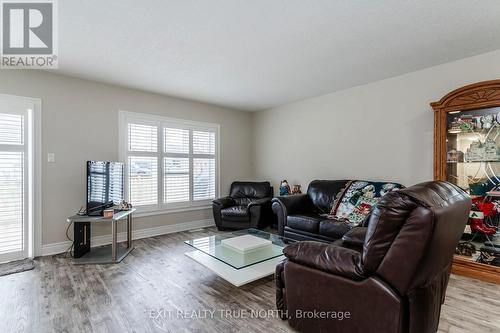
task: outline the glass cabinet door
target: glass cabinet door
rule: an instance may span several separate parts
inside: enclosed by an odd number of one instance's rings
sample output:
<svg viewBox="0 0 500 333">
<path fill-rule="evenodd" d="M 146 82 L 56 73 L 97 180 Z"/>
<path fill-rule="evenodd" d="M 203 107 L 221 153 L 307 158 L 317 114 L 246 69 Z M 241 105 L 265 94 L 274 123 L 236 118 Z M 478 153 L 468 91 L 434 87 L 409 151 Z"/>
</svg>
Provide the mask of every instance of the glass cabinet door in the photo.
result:
<svg viewBox="0 0 500 333">
<path fill-rule="evenodd" d="M 457 250 L 458 254 L 471 255 L 475 261 L 483 263 L 492 264 L 496 266 L 500 265 L 499 253 L 500 255 L 500 238 L 498 234 L 498 213 L 500 209 L 500 107 L 468 111 L 448 112 L 446 116 L 446 179 L 464 189 L 471 195 L 473 204 L 469 220 Z"/>
</svg>

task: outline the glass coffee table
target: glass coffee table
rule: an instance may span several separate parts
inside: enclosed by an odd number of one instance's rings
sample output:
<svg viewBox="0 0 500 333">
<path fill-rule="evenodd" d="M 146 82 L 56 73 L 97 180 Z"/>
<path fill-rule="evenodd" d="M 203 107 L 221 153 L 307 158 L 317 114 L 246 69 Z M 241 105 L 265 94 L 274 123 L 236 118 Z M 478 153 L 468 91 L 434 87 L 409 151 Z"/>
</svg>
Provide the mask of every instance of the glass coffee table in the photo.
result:
<svg viewBox="0 0 500 333">
<path fill-rule="evenodd" d="M 274 274 L 276 265 L 284 259 L 283 250 L 287 245 L 296 241 L 256 229 L 248 229 L 232 232 L 219 234 L 207 237 L 189 240 L 184 242 L 196 250 L 184 254 L 212 271 L 219 276 L 237 287 L 270 275 Z"/>
</svg>

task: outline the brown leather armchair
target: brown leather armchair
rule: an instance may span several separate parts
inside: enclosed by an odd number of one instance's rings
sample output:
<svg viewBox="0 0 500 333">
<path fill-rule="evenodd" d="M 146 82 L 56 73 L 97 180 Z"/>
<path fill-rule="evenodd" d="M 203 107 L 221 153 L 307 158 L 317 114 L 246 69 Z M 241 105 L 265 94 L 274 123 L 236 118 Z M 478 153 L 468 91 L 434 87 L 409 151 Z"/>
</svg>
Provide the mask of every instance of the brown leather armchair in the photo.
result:
<svg viewBox="0 0 500 333">
<path fill-rule="evenodd" d="M 420 333 L 437 331 L 441 309 L 450 273 L 453 253 L 465 227 L 472 201 L 463 190 L 447 182 L 437 181 L 419 184 L 384 196 L 371 215 L 367 228 L 355 228 L 335 244 L 327 244 L 311 241 L 293 243 L 284 249 L 286 260 L 276 267 L 277 307 L 282 311 L 282 319 L 288 319 L 291 326 L 303 332 L 403 332 Z"/>
<path fill-rule="evenodd" d="M 213 200 L 212 204 L 214 220 L 218 230 L 235 229 L 244 229 L 253 228 L 262 229 L 274 223 L 276 219 L 272 211 L 271 204 L 271 200 L 273 196 L 273 188 L 269 182 L 232 182 L 229 196 Z"/>
</svg>

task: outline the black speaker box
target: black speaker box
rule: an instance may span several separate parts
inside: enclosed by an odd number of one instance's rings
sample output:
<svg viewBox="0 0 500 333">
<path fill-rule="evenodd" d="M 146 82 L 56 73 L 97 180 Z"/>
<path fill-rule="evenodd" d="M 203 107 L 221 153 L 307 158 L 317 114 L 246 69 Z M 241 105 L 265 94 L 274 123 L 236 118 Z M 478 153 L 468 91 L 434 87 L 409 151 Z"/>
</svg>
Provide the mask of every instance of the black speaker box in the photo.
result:
<svg viewBox="0 0 500 333">
<path fill-rule="evenodd" d="M 74 258 L 80 258 L 88 252 L 90 252 L 90 234 L 91 236 L 90 222 L 74 222 L 74 250 L 73 254 Z"/>
</svg>

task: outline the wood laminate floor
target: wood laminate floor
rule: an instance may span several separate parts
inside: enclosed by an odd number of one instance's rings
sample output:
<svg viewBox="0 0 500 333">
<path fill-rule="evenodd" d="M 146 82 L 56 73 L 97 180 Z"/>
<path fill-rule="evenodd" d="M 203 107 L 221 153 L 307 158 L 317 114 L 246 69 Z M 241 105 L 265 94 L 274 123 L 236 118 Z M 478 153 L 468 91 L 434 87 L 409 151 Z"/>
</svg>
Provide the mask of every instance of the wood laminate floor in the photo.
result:
<svg viewBox="0 0 500 333">
<path fill-rule="evenodd" d="M 290 326 L 276 317 L 274 311 L 275 287 L 273 278 L 269 277 L 238 288 L 234 287 L 184 255 L 190 248 L 183 244 L 184 240 L 216 233 L 215 229 L 210 228 L 191 232 L 183 232 L 135 241 L 135 249 L 121 264 L 78 266 L 71 265 L 69 259 L 62 255 L 45 257 L 36 260 L 36 268 L 31 271 L 0 277 L 0 332 L 207 332 L 291 332 Z M 440 332 L 500 332 L 500 286 L 452 275 L 441 317 Z"/>
</svg>

